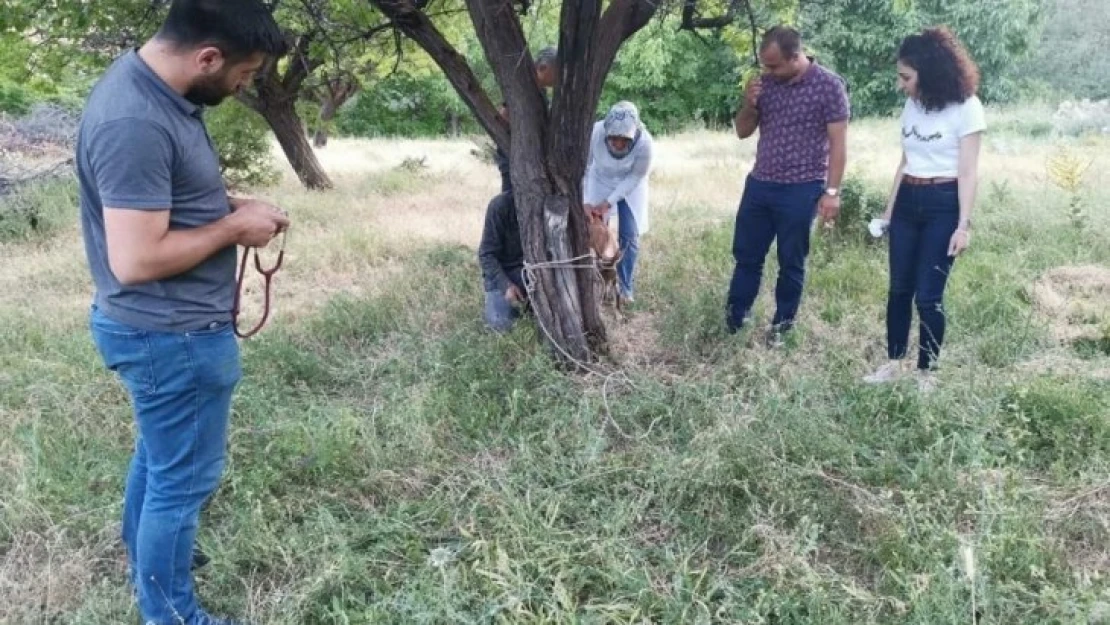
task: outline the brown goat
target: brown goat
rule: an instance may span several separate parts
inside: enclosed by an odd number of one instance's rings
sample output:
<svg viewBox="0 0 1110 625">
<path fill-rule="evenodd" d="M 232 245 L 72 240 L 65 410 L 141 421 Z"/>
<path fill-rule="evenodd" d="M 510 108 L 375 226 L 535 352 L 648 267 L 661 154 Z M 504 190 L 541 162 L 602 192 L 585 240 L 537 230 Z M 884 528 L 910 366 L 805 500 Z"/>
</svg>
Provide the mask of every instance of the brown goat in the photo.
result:
<svg viewBox="0 0 1110 625">
<path fill-rule="evenodd" d="M 611 295 L 619 312 L 621 308 L 620 301 L 617 291 L 617 276 L 616 267 L 622 256 L 617 239 L 602 217 L 591 211 L 587 211 L 589 242 L 602 283 L 602 302 Z"/>
</svg>

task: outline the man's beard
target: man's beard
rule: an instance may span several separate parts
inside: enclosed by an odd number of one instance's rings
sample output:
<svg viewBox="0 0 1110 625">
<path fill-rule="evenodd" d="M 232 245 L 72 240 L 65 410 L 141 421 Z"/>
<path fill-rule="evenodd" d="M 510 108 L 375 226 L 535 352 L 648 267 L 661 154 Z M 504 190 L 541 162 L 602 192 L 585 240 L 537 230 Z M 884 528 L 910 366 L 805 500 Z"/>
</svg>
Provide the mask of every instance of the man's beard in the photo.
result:
<svg viewBox="0 0 1110 625">
<path fill-rule="evenodd" d="M 185 99 L 199 106 L 208 106 L 213 107 L 219 105 L 225 98 L 233 93 L 224 86 L 222 82 L 222 76 L 215 76 L 200 81 L 191 86 L 184 94 Z"/>
</svg>

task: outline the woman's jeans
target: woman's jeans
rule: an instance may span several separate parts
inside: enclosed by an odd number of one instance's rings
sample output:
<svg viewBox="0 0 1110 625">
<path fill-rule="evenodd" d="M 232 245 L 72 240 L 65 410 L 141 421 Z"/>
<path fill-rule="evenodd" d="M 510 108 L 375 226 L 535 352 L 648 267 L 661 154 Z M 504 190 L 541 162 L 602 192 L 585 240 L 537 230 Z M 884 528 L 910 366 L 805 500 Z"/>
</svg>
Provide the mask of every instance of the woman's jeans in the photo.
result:
<svg viewBox="0 0 1110 625">
<path fill-rule="evenodd" d="M 902 184 L 897 192 L 889 232 L 889 251 L 890 281 L 887 309 L 887 328 L 888 356 L 892 359 L 902 359 L 907 355 L 913 304 L 917 307 L 920 324 L 917 368 L 932 369 L 939 356 L 945 333 L 946 322 L 943 301 L 944 290 L 954 259 L 947 254 L 951 238 L 958 225 L 959 211 L 957 182 L 928 185 Z"/>
</svg>

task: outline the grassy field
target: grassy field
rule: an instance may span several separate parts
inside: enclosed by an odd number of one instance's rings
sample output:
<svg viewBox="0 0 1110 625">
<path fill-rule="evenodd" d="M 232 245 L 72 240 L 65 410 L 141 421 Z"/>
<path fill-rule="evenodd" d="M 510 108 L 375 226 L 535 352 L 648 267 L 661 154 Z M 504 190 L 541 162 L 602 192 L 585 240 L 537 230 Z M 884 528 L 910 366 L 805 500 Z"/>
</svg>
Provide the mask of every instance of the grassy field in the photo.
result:
<svg viewBox="0 0 1110 625">
<path fill-rule="evenodd" d="M 257 192 L 286 206 L 294 220 L 270 326 L 243 345 L 245 377 L 234 406 L 228 469 L 220 489 L 204 512 L 199 540 L 213 561 L 197 575 L 205 607 L 269 624 L 447 623 L 1110 624 L 1110 229 L 1110 135 L 1056 136 L 1044 109 L 992 110 L 972 249 L 957 261 L 947 294 L 950 328 L 938 389 L 923 395 L 911 381 L 875 388 L 859 379 L 884 358 L 886 247 L 865 241 L 863 216 L 838 233 L 816 233 L 799 331 L 784 349 L 767 349 L 757 333 L 728 336 L 722 324 L 734 213 L 755 147 L 724 132 L 696 131 L 659 139 L 652 191 L 653 229 L 642 243 L 637 304 L 628 319 L 611 318 L 617 377 L 579 376 L 556 371 L 527 322 L 502 338 L 482 330 L 480 277 L 475 255 L 485 205 L 499 183 L 495 169 L 473 157 L 469 141 L 336 141 L 320 154 L 338 189 L 324 195 L 302 192 L 288 172 L 281 186 Z M 70 189 L 45 195 L 58 230 L 0 242 L 0 623 L 109 624 L 134 620 L 118 534 L 123 478 L 131 449 L 132 423 L 124 391 L 95 355 L 85 324 L 90 292 Z M 897 159 L 897 128 L 891 121 L 862 121 L 850 130 L 850 170 L 872 193 L 885 194 Z M 1074 199 L 1047 177 L 1046 162 L 1063 145 L 1090 167 Z M 757 313 L 762 324 L 772 312 L 773 252 Z M 426 157 L 426 167 L 398 168 L 405 157 Z"/>
</svg>

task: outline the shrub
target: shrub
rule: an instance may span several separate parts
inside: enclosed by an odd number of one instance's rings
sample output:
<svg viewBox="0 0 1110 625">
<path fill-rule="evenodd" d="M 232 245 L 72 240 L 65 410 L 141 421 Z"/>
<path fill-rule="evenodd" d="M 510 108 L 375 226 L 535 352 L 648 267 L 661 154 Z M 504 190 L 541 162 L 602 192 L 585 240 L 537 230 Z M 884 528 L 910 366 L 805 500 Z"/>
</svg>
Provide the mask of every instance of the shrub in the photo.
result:
<svg viewBox="0 0 1110 625">
<path fill-rule="evenodd" d="M 870 239 L 867 229 L 868 221 L 881 215 L 888 199 L 885 193 L 875 188 L 856 173 L 849 173 L 843 180 L 841 186 L 841 205 L 840 212 L 832 232 L 837 240 L 847 242 L 862 242 Z"/>
<path fill-rule="evenodd" d="M 33 100 L 31 92 L 22 86 L 17 84 L 6 82 L 0 82 L 0 113 L 6 113 L 11 115 L 20 116 L 27 114 L 30 111 Z"/>
<path fill-rule="evenodd" d="M 44 178 L 21 185 L 0 197 L 0 241 L 24 240 L 47 236 L 74 222 L 78 202 L 76 181 L 71 175 Z"/>
<path fill-rule="evenodd" d="M 347 105 L 340 110 L 335 119 L 335 125 L 339 133 L 348 136 L 441 136 L 454 130 L 465 133 L 481 131 L 472 117 L 464 108 L 457 95 L 442 75 L 415 76 L 407 73 L 397 73 L 367 86 Z"/>
<path fill-rule="evenodd" d="M 280 179 L 280 173 L 275 167 L 269 139 L 269 126 L 262 117 L 237 101 L 232 100 L 210 110 L 206 113 L 206 125 L 219 153 L 221 170 L 229 187 L 260 186 L 274 183 Z"/>
</svg>

